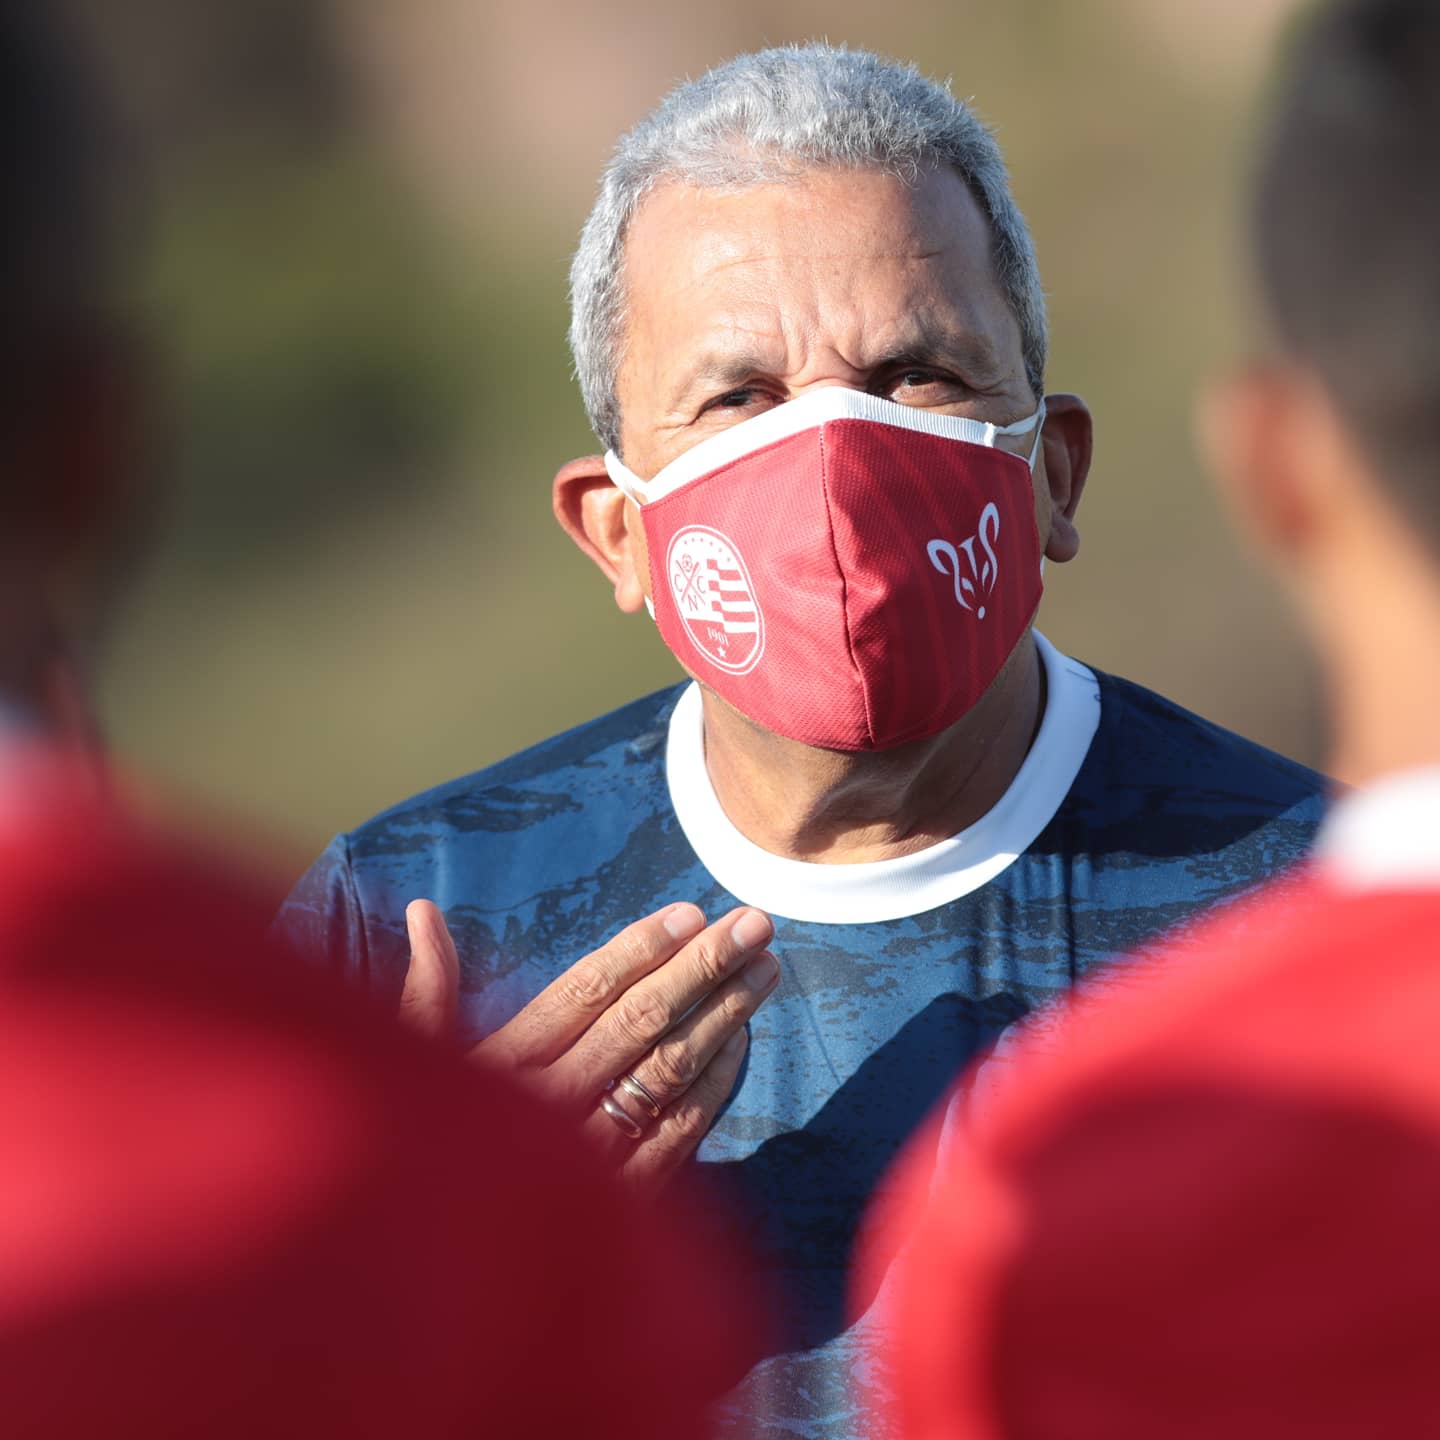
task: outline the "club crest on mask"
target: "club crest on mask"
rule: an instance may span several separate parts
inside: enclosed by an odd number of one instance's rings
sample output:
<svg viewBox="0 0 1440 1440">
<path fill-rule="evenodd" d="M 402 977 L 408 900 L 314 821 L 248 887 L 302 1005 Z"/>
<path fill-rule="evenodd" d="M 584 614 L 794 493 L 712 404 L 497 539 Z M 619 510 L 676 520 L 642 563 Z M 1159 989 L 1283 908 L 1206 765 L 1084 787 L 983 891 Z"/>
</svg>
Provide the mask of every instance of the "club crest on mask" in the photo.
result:
<svg viewBox="0 0 1440 1440">
<path fill-rule="evenodd" d="M 734 543 L 718 531 L 705 526 L 688 526 L 676 532 L 667 550 L 666 569 L 676 606 L 692 640 L 707 660 L 728 673 L 742 675 L 755 668 L 764 650 L 764 621 L 747 568 Z"/>
<path fill-rule="evenodd" d="M 983 597 L 993 591 L 998 578 L 999 562 L 994 546 L 1000 531 L 1000 512 L 993 502 L 986 505 L 981 514 L 976 534 L 962 541 L 959 549 L 944 539 L 932 539 L 926 548 L 931 564 L 936 570 L 952 579 L 956 601 L 964 609 L 974 611 L 981 621 L 987 616 Z M 975 550 L 978 540 L 984 559 L 977 561 Z M 966 559 L 962 568 L 961 553 Z"/>
</svg>

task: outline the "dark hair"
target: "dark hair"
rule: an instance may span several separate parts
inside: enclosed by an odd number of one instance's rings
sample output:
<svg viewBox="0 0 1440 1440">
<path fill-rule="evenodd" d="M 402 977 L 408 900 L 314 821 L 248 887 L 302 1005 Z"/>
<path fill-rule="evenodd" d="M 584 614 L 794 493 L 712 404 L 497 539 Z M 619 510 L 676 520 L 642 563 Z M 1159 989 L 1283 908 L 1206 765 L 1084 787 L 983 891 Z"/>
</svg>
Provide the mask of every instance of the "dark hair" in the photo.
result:
<svg viewBox="0 0 1440 1440">
<path fill-rule="evenodd" d="M 60 424 L 89 427 L 97 377 L 133 370 L 129 331 L 120 302 L 121 267 L 127 258 L 135 177 L 132 156 L 99 75 L 88 63 L 81 36 L 64 28 L 53 0 L 0 0 L 0 522 L 9 565 L 17 549 L 54 561 L 59 555 L 88 583 L 106 584 L 129 560 L 154 498 L 134 456 L 88 444 L 88 464 L 57 467 L 51 440 Z M 109 431 L 92 439 L 120 443 Z"/>
<path fill-rule="evenodd" d="M 8 342 L 14 331 L 61 311 L 91 306 L 107 282 L 119 221 L 109 162 L 114 132 L 93 76 L 87 73 L 72 36 L 65 34 L 47 12 L 49 6 L 29 0 L 0 0 L 0 306 Z"/>
<path fill-rule="evenodd" d="M 1340 0 L 1319 6 L 1301 26 L 1285 62 L 1262 156 L 1253 208 L 1255 240 L 1265 301 L 1282 346 L 1317 373 L 1347 424 L 1367 449 L 1394 498 L 1433 539 L 1440 540 L 1440 5 L 1434 0 Z"/>
</svg>

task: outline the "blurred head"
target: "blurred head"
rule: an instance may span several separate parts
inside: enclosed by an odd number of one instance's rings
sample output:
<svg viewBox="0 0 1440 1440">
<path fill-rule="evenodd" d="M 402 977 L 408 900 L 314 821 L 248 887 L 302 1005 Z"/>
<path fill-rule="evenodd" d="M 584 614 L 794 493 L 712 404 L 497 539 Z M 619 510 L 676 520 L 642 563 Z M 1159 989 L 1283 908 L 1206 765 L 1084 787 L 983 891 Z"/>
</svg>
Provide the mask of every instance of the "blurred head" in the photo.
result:
<svg viewBox="0 0 1440 1440">
<path fill-rule="evenodd" d="M 139 356 L 127 335 L 115 303 L 127 211 L 114 126 L 72 46 L 54 25 L 49 7 L 6 0 L 0 8 L 0 110 L 4 111 L 0 227 L 0 491 L 0 699 L 29 710 L 42 727 L 63 727 L 79 688 L 149 505 L 149 477 L 141 461 Z"/>
<path fill-rule="evenodd" d="M 699 1433 L 699 1412 L 745 1370 L 750 1319 L 736 1304 L 739 1268 L 725 1246 L 680 1233 L 676 1214 L 695 1217 L 689 1189 L 668 1192 L 665 1214 L 628 1192 L 581 1143 L 570 1120 L 449 1050 L 421 1043 L 360 997 L 270 946 L 271 893 L 206 860 L 196 847 L 146 835 L 63 780 L 36 779 L 35 767 L 0 796 L 0 1328 L 0 1408 L 7 1433 L 32 1439 L 249 1440 L 262 1435 L 312 1435 L 344 1440 L 477 1440 L 484 1436 L 658 1440 Z M 700 1294 L 683 1325 L 663 1323 L 679 1296 Z"/>
<path fill-rule="evenodd" d="M 1262 143 L 1251 208 L 1252 242 L 1269 340 L 1268 355 L 1214 388 L 1202 417 L 1205 437 L 1239 524 L 1286 583 L 1326 653 L 1362 645 L 1388 626 L 1419 614 L 1440 622 L 1440 173 L 1434 158 L 1440 131 L 1440 10 L 1428 0 L 1340 0 L 1309 12 L 1282 58 Z"/>
<path fill-rule="evenodd" d="M 938 413 L 1008 424 L 1033 413 L 1043 392 L 1047 338 L 1044 299 L 1028 229 L 1010 194 L 1004 163 L 991 133 L 969 108 L 911 66 L 820 43 L 744 55 L 677 89 L 618 144 L 572 266 L 572 343 L 580 385 L 595 432 L 638 476 L 647 479 L 702 439 L 825 386 L 844 386 Z M 649 588 L 649 566 L 638 508 L 615 489 L 597 457 L 568 465 L 557 480 L 556 507 L 561 522 L 613 582 L 622 609 L 638 610 Z M 1079 543 L 1072 522 L 1089 459 L 1089 416 L 1074 396 L 1050 397 L 1041 459 L 1033 472 L 1041 546 L 1053 560 L 1069 560 Z"/>
</svg>

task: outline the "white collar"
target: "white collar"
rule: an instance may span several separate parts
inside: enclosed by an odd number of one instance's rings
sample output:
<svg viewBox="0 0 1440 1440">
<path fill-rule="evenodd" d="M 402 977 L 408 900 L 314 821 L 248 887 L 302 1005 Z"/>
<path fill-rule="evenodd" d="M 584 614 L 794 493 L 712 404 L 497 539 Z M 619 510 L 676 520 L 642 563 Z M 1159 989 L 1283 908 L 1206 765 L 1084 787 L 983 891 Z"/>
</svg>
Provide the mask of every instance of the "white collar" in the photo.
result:
<svg viewBox="0 0 1440 1440">
<path fill-rule="evenodd" d="M 925 912 L 969 894 L 1000 874 L 1037 838 L 1064 801 L 1087 754 L 1100 719 L 1099 682 L 1087 667 L 1059 653 L 1038 631 L 1033 634 L 1047 673 L 1046 709 L 1035 741 L 1009 788 L 989 812 L 962 832 L 923 850 L 891 860 L 845 864 L 818 864 L 774 856 L 745 837 L 724 813 L 709 778 L 704 759 L 703 710 L 699 686 L 692 683 L 681 696 L 670 720 L 666 759 L 670 798 L 684 835 L 709 873 L 741 901 L 782 917 L 814 923 L 859 924 L 893 920 Z"/>
<path fill-rule="evenodd" d="M 1324 877 L 1344 889 L 1440 888 L 1440 766 L 1396 772 L 1338 799 L 1323 823 L 1313 851 Z"/>
</svg>

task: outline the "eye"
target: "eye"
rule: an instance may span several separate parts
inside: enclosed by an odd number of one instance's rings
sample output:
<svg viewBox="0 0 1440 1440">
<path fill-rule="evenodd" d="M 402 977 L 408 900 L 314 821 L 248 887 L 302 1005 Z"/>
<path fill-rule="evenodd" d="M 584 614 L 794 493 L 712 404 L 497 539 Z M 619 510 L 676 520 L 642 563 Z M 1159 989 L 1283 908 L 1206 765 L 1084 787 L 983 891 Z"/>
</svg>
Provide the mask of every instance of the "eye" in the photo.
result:
<svg viewBox="0 0 1440 1440">
<path fill-rule="evenodd" d="M 883 378 L 877 389 L 879 393 L 902 403 L 915 405 L 936 406 L 958 403 L 970 397 L 971 391 L 954 376 L 941 371 L 917 366 L 907 366 L 893 370 Z"/>
<path fill-rule="evenodd" d="M 700 414 L 728 412 L 733 413 L 757 410 L 769 404 L 780 402 L 761 386 L 752 385 L 738 387 L 715 397 L 705 403 Z"/>
</svg>

